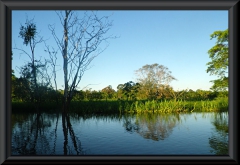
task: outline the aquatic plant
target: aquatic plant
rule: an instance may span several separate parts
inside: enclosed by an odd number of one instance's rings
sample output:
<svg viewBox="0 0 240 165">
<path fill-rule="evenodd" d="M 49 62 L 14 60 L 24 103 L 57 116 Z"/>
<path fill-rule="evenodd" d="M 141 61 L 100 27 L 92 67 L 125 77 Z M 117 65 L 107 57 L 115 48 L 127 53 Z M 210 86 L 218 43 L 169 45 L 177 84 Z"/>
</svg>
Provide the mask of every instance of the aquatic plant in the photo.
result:
<svg viewBox="0 0 240 165">
<path fill-rule="evenodd" d="M 121 100 L 95 101 L 71 101 L 69 113 L 70 112 L 85 114 L 103 114 L 124 113 L 143 113 L 147 112 L 156 113 L 168 113 L 177 112 L 175 113 L 184 112 L 201 112 L 224 111 L 228 110 L 228 98 L 219 98 L 214 100 L 198 101 L 171 100 L 149 100 L 125 101 Z M 33 112 L 34 107 L 31 103 L 17 102 L 12 102 L 12 110 L 16 112 L 16 111 L 23 112 Z M 41 109 L 46 112 L 54 111 L 61 108 L 54 103 L 48 102 L 50 103 L 45 103 L 41 105 Z"/>
</svg>

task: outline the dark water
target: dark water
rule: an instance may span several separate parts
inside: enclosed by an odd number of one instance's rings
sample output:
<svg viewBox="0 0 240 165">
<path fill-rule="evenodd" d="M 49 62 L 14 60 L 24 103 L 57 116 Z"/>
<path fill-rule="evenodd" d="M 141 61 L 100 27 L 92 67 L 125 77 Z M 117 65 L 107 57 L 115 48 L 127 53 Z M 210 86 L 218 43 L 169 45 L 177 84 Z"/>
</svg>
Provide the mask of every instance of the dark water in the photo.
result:
<svg viewBox="0 0 240 165">
<path fill-rule="evenodd" d="M 170 114 L 138 114 L 99 116 L 79 116 L 75 114 L 49 114 L 45 113 L 41 114 L 12 114 L 12 155 L 228 155 L 228 113 L 192 113 Z"/>
</svg>

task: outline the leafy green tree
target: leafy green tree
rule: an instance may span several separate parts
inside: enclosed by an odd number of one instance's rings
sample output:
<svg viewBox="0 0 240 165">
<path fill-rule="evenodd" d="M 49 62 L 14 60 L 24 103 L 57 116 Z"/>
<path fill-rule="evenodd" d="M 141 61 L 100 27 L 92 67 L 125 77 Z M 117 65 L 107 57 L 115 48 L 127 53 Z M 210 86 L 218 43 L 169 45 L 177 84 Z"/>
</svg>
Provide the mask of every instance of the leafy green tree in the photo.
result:
<svg viewBox="0 0 240 165">
<path fill-rule="evenodd" d="M 141 68 L 137 70 L 136 69 L 137 80 L 138 82 L 141 86 L 140 91 L 140 95 L 146 95 L 144 96 L 148 99 L 155 99 L 161 94 L 158 92 L 162 91 L 160 89 L 166 86 L 169 86 L 169 83 L 174 80 L 177 80 L 171 75 L 171 71 L 166 67 L 162 65 L 155 63 L 156 64 L 149 65 L 145 65 Z"/>
<path fill-rule="evenodd" d="M 101 100 L 102 98 L 102 93 L 99 91 L 93 90 L 91 93 L 91 99 L 96 100 Z"/>
<path fill-rule="evenodd" d="M 84 100 L 85 95 L 83 90 L 77 91 L 79 90 L 75 90 L 74 94 L 75 92 L 73 99 L 73 101 L 77 101 Z M 62 90 L 62 96 L 64 92 Z"/>
<path fill-rule="evenodd" d="M 31 62 L 24 66 L 22 69 L 23 74 L 29 74 L 24 78 L 31 78 L 35 95 L 35 99 L 38 104 L 39 99 L 38 90 L 37 77 L 35 61 L 35 48 L 37 43 L 41 42 L 42 39 L 39 40 L 41 41 L 36 41 L 36 37 L 37 33 L 36 24 L 31 21 L 26 20 L 25 26 L 21 25 L 19 34 L 22 39 L 24 40 L 23 44 L 27 46 L 29 45 L 31 52 L 31 54 L 25 53 L 28 55 L 31 60 Z M 31 69 L 31 71 L 28 70 Z"/>
<path fill-rule="evenodd" d="M 133 81 L 129 81 L 129 82 L 122 84 L 120 84 L 117 86 L 118 92 L 125 96 L 127 100 L 131 99 L 129 100 L 137 99 L 138 89 L 139 91 L 140 85 L 139 83 L 134 83 Z M 122 96 L 121 98 L 123 98 Z"/>
<path fill-rule="evenodd" d="M 20 78 L 16 78 L 13 82 L 12 80 L 12 87 L 15 87 L 13 88 L 12 89 L 12 93 L 13 91 L 12 98 L 13 100 L 17 100 L 21 102 L 23 101 L 26 102 L 33 101 L 32 93 L 29 80 L 25 78 L 21 77 Z"/>
<path fill-rule="evenodd" d="M 16 49 L 20 51 L 28 56 L 30 60 L 30 62 L 29 62 L 23 66 L 22 66 L 20 71 L 22 75 L 22 76 L 17 83 L 18 87 L 20 87 L 25 88 L 30 90 L 31 95 L 30 97 L 35 99 L 31 100 L 34 101 L 37 105 L 39 101 L 38 84 L 37 83 L 37 72 L 35 52 L 35 48 L 38 43 L 42 42 L 42 38 L 39 40 L 36 39 L 37 32 L 36 25 L 33 21 L 34 20 L 28 20 L 27 18 L 25 25 L 26 26 L 22 25 L 20 27 L 19 37 L 23 39 L 23 43 L 25 46 L 29 46 L 30 50 L 30 52 L 29 54 L 26 50 L 15 48 L 13 49 Z M 28 94 L 26 93 L 25 93 L 23 94 Z"/>
<path fill-rule="evenodd" d="M 166 86 L 164 91 L 165 97 L 166 98 L 170 98 L 174 100 L 176 102 L 180 99 L 181 99 L 184 94 L 186 93 L 186 90 L 178 91 L 174 91 L 172 87 L 168 86 Z"/>
<path fill-rule="evenodd" d="M 123 86 L 123 84 L 119 84 L 117 87 L 117 97 L 115 97 L 119 100 L 123 99 L 124 95 Z"/>
<path fill-rule="evenodd" d="M 106 87 L 101 90 L 101 91 L 103 94 L 107 102 L 107 99 L 112 99 L 114 95 L 115 91 L 114 88 L 113 90 L 111 85 L 110 85 Z"/>
<path fill-rule="evenodd" d="M 207 73 L 210 73 L 210 75 L 217 75 L 218 77 L 218 79 L 210 81 L 213 82 L 213 85 L 211 89 L 214 90 L 218 91 L 221 90 L 227 90 L 228 86 L 228 75 L 227 77 L 228 71 L 228 29 L 227 29 L 223 31 L 216 31 L 210 35 L 211 38 L 209 39 L 216 39 L 216 45 L 211 48 L 208 52 L 209 56 L 212 61 L 208 62 L 207 64 L 208 68 L 207 69 Z"/>
<path fill-rule="evenodd" d="M 48 94 L 52 89 L 48 86 L 50 86 L 50 78 L 47 72 L 47 65 L 48 61 L 46 59 L 44 62 L 40 59 L 37 58 L 35 50 L 38 44 L 44 42 L 43 37 L 39 37 L 38 34 L 36 25 L 33 21 L 33 19 L 31 20 L 26 19 L 25 25 L 21 25 L 20 28 L 19 36 L 22 40 L 23 38 L 23 43 L 26 47 L 26 49 L 14 47 L 15 50 L 20 51 L 20 54 L 24 54 L 29 57 L 29 61 L 24 65 L 19 67 L 20 69 L 20 74 L 21 74 L 20 78 L 15 81 L 16 90 L 15 94 L 16 93 L 18 97 L 22 96 L 21 100 L 22 99 L 24 100 L 33 102 L 35 106 L 37 111 L 39 111 L 39 107 L 42 101 L 44 102 L 46 99 L 46 94 Z M 20 94 L 21 90 L 23 94 Z"/>
<path fill-rule="evenodd" d="M 193 89 L 190 89 L 186 90 L 186 93 L 184 95 L 185 98 L 183 98 L 189 101 L 194 101 L 196 99 L 196 95 L 195 91 L 191 90 Z"/>
<path fill-rule="evenodd" d="M 84 99 L 86 100 L 90 100 L 91 98 L 91 87 L 90 89 L 86 89 L 84 92 Z"/>
</svg>

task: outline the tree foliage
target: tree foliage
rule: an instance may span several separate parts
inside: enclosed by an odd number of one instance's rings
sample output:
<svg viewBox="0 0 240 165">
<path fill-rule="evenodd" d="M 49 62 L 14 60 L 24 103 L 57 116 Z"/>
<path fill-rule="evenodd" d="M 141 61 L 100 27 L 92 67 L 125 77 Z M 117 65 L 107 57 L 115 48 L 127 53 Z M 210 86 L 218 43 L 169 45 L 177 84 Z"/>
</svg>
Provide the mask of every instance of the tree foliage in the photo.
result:
<svg viewBox="0 0 240 165">
<path fill-rule="evenodd" d="M 207 63 L 208 68 L 207 69 L 207 73 L 210 73 L 210 75 L 217 75 L 219 79 L 211 81 L 213 84 L 212 89 L 215 90 L 226 90 L 228 87 L 228 75 L 227 77 L 228 71 L 228 55 L 229 57 L 228 50 L 228 29 L 227 29 L 223 31 L 216 31 L 210 35 L 210 39 L 216 39 L 216 45 L 211 48 L 208 52 L 211 61 Z"/>
<path fill-rule="evenodd" d="M 34 44 L 31 42 L 34 42 L 36 37 L 37 32 L 36 25 L 35 23 L 28 21 L 24 24 L 26 24 L 26 26 L 21 25 L 19 34 L 22 39 L 24 40 L 24 44 L 27 46 L 29 43 L 32 44 Z"/>
<path fill-rule="evenodd" d="M 140 84 L 139 83 L 135 83 L 132 81 L 130 81 L 123 84 L 119 84 L 117 87 L 118 91 L 119 96 L 120 95 L 119 99 L 123 99 L 125 96 L 128 101 L 129 99 L 131 100 L 135 99 L 133 100 L 137 99 L 138 92 L 140 87 Z"/>
<path fill-rule="evenodd" d="M 144 97 L 144 94 L 147 98 L 148 99 L 155 99 L 159 96 L 161 96 L 164 89 L 164 88 L 168 87 L 171 81 L 176 80 L 176 78 L 171 75 L 171 71 L 166 67 L 162 65 L 155 63 L 156 64 L 149 65 L 145 65 L 139 69 L 137 71 L 136 69 L 137 80 L 141 87 L 140 88 L 140 92 Z"/>
<path fill-rule="evenodd" d="M 43 38 L 38 36 L 37 28 L 35 23 L 31 20 L 26 19 L 25 25 L 20 25 L 19 37 L 24 40 L 23 41 L 23 45 L 25 45 L 26 49 L 16 47 L 12 48 L 18 51 L 22 54 L 26 55 L 29 57 L 29 61 L 25 64 L 24 65 L 19 67 L 20 69 L 20 78 L 15 78 L 17 77 L 12 76 L 13 80 L 13 90 L 12 94 L 15 99 L 19 99 L 22 101 L 30 101 L 34 103 L 37 111 L 38 111 L 39 104 L 40 106 L 42 100 L 46 100 L 46 99 L 42 97 L 46 97 L 46 94 L 49 90 L 50 79 L 47 72 L 47 63 L 46 59 L 44 62 L 40 59 L 36 59 L 35 49 L 37 45 L 44 41 Z M 30 51 L 26 50 L 30 48 Z"/>
<path fill-rule="evenodd" d="M 115 90 L 111 88 L 113 87 L 110 85 L 106 87 L 101 90 L 101 91 L 103 94 L 106 100 L 108 99 L 106 98 L 111 98 L 109 99 L 113 98 L 113 96 L 115 92 Z"/>
</svg>

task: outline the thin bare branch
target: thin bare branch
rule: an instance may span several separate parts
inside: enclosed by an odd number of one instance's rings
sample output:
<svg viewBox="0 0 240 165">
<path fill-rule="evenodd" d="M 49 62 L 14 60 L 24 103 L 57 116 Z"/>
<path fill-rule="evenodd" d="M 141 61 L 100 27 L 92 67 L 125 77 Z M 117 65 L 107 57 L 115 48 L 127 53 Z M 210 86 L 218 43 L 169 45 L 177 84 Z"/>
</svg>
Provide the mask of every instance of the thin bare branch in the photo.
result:
<svg viewBox="0 0 240 165">
<path fill-rule="evenodd" d="M 103 49 L 99 49 L 100 44 L 104 41 L 107 41 L 111 37 L 103 37 L 109 30 L 112 25 L 112 23 L 108 21 L 108 17 L 104 17 L 98 18 L 96 13 L 92 12 L 89 15 L 89 12 L 85 12 L 82 19 L 79 19 L 76 12 L 70 10 L 66 10 L 63 12 L 57 12 L 57 14 L 63 27 L 63 37 L 61 41 L 55 33 L 55 28 L 49 24 L 49 27 L 61 53 L 63 58 L 63 62 L 64 84 L 65 87 L 64 92 L 64 102 L 72 100 L 73 93 L 77 87 L 89 65 L 92 61 L 95 58 L 106 49 L 108 45 Z"/>
</svg>

